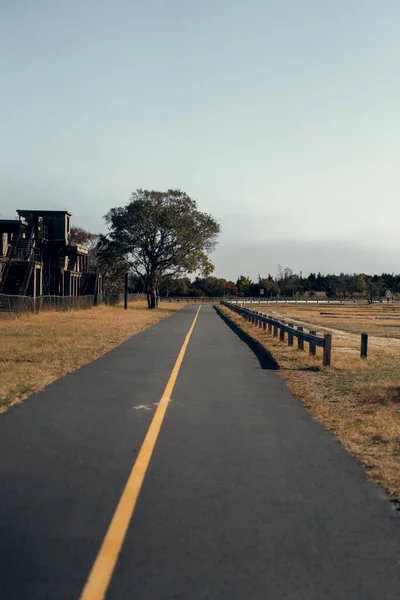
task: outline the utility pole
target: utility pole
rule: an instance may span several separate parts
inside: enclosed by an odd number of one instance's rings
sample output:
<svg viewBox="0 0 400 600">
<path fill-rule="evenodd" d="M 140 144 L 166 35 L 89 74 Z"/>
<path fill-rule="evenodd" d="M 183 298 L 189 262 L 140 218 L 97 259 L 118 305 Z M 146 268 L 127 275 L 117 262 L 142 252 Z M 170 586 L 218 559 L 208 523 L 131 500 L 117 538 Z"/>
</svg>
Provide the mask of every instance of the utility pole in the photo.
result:
<svg viewBox="0 0 400 600">
<path fill-rule="evenodd" d="M 124 309 L 127 310 L 128 308 L 128 272 L 126 272 L 125 275 L 125 282 L 124 301 Z"/>
</svg>

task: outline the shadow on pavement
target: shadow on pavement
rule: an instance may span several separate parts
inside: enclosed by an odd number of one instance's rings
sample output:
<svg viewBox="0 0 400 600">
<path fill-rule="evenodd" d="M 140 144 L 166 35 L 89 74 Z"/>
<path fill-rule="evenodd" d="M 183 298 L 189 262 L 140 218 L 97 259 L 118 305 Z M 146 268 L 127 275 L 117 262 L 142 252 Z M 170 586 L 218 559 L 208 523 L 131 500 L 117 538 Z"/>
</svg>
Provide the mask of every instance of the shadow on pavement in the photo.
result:
<svg viewBox="0 0 400 600">
<path fill-rule="evenodd" d="M 261 344 L 246 333 L 232 321 L 221 312 L 218 307 L 214 305 L 216 312 L 227 325 L 242 341 L 246 343 L 256 356 L 262 369 L 273 370 L 278 370 L 279 366 L 271 354 Z"/>
</svg>

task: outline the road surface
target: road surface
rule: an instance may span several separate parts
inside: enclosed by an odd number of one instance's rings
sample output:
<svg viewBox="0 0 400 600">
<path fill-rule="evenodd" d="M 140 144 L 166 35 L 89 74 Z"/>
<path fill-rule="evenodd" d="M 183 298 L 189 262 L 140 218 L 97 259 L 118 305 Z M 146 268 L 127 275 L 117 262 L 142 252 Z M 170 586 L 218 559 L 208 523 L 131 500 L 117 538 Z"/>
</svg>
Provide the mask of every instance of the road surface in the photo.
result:
<svg viewBox="0 0 400 600">
<path fill-rule="evenodd" d="M 113 600 L 324 600 L 398 600 L 400 596 L 400 518 L 381 489 L 369 482 L 360 466 L 289 392 L 272 363 L 258 358 L 209 305 L 201 308 L 178 373 L 174 370 L 171 402 L 164 391 L 198 308 L 188 305 L 174 316 L 137 335 L 103 357 L 64 378 L 0 417 L 0 600 L 72 600 L 81 598 L 99 555 L 107 562 L 113 553 L 118 553 L 109 585 L 89 598 Z M 146 438 L 153 452 L 119 555 L 117 539 L 109 540 L 109 550 L 100 551 L 120 499 L 125 496 L 136 458 L 144 453 L 143 442 L 162 399 L 167 403 L 158 434 Z"/>
</svg>

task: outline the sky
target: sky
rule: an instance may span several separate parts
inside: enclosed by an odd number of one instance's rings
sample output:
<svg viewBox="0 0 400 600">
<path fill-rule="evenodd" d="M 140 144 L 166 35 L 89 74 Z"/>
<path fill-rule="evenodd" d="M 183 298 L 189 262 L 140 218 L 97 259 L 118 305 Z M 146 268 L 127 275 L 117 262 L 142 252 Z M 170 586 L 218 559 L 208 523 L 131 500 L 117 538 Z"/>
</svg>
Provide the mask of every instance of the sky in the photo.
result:
<svg viewBox="0 0 400 600">
<path fill-rule="evenodd" d="M 181 188 L 220 221 L 223 232 L 212 258 L 216 276 L 235 280 L 241 274 L 255 278 L 276 273 L 278 264 L 298 272 L 400 272 L 400 77 L 400 2 L 394 0 L 71 0 L 0 0 L 0 214 L 13 217 L 17 208 L 67 209 L 73 213 L 73 224 L 95 231 L 106 231 L 102 216 L 112 207 L 126 204 L 133 190 Z"/>
</svg>

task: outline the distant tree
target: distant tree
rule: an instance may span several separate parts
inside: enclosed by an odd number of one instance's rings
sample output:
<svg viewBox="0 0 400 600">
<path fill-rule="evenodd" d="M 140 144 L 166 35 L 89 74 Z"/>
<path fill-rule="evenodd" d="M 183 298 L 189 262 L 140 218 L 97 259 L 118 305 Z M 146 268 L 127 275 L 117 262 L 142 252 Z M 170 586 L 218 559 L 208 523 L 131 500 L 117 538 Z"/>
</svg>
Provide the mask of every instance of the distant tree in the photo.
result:
<svg viewBox="0 0 400 600">
<path fill-rule="evenodd" d="M 260 288 L 264 289 L 264 293 L 266 297 L 276 296 L 280 294 L 280 289 L 278 285 L 271 275 L 269 274 L 267 278 L 263 278 L 259 276 L 259 280 L 258 284 Z"/>
<path fill-rule="evenodd" d="M 227 281 L 225 285 L 225 291 L 226 295 L 231 296 L 236 296 L 238 292 L 237 286 L 236 286 L 234 282 L 230 281 Z"/>
<path fill-rule="evenodd" d="M 369 303 L 373 303 L 374 300 L 379 299 L 384 295 L 385 291 L 384 287 L 384 283 L 381 278 L 375 276 L 368 281 L 366 285 L 367 298 Z"/>
<path fill-rule="evenodd" d="M 99 244 L 100 235 L 96 234 L 84 229 L 77 226 L 72 226 L 70 232 L 69 243 L 73 245 L 81 245 L 86 247 L 88 251 L 88 266 L 89 270 L 94 271 L 98 269 L 97 250 L 98 242 Z"/>
<path fill-rule="evenodd" d="M 242 275 L 238 278 L 236 284 L 239 296 L 245 297 L 250 295 L 250 287 L 252 284 L 250 278 Z"/>
<path fill-rule="evenodd" d="M 361 295 L 365 293 L 366 287 L 365 276 L 361 274 L 355 274 L 347 276 L 347 291 L 350 296 Z"/>
<path fill-rule="evenodd" d="M 278 270 L 276 280 L 276 282 L 280 290 L 280 294 L 284 296 L 292 296 L 303 291 L 303 286 L 298 275 L 293 273 L 292 269 L 288 267 L 283 268 L 281 265 L 278 265 Z"/>
<path fill-rule="evenodd" d="M 158 301 L 158 290 L 164 276 L 180 276 L 198 271 L 207 276 L 214 270 L 207 254 L 215 248 L 221 225 L 210 215 L 199 211 L 196 202 L 181 190 L 170 190 L 162 192 L 137 189 L 131 196 L 129 203 L 125 206 L 111 209 L 104 217 L 109 227 L 107 239 L 119 258 L 130 263 L 133 273 L 142 278 L 148 298 L 149 308 L 156 308 Z"/>
<path fill-rule="evenodd" d="M 98 234 L 95 234 L 89 231 L 77 226 L 71 226 L 70 235 L 70 243 L 74 245 L 77 244 L 87 246 L 92 243 L 98 239 Z"/>
<path fill-rule="evenodd" d="M 227 283 L 225 279 L 221 279 L 214 277 L 208 277 L 204 278 L 196 278 L 193 284 L 195 288 L 202 291 L 202 295 L 212 297 L 220 297 L 225 295 L 226 283 Z"/>
<path fill-rule="evenodd" d="M 319 282 L 318 291 L 325 291 L 328 298 L 333 298 L 337 297 L 340 293 L 340 287 L 338 279 L 338 276 L 329 274 L 323 277 L 319 272 L 318 277 Z"/>
<path fill-rule="evenodd" d="M 119 246 L 108 239 L 105 235 L 100 235 L 96 248 L 96 267 L 102 276 L 103 283 L 103 287 L 105 294 L 113 294 L 120 293 L 123 288 L 125 273 L 130 271 L 131 266 L 129 262 L 120 252 Z M 139 284 L 136 277 L 135 286 Z"/>
<path fill-rule="evenodd" d="M 173 296 L 178 297 L 178 296 L 183 297 L 188 296 L 190 292 L 191 284 L 190 279 L 186 277 L 178 278 L 168 275 L 162 278 L 159 288 L 160 296 L 165 297 Z"/>
<path fill-rule="evenodd" d="M 317 290 L 317 284 L 316 277 L 315 273 L 310 273 L 308 277 L 305 281 L 305 291 L 308 291 L 309 293 L 313 292 L 314 293 L 314 295 Z"/>
<path fill-rule="evenodd" d="M 196 285 L 192 284 L 189 290 L 189 296 L 192 297 L 202 297 L 204 294 L 203 290 L 200 289 L 194 286 Z"/>
</svg>

